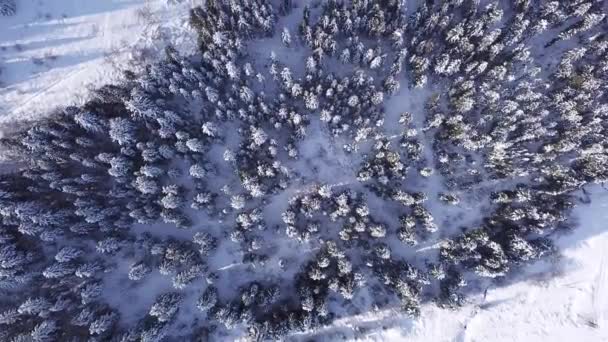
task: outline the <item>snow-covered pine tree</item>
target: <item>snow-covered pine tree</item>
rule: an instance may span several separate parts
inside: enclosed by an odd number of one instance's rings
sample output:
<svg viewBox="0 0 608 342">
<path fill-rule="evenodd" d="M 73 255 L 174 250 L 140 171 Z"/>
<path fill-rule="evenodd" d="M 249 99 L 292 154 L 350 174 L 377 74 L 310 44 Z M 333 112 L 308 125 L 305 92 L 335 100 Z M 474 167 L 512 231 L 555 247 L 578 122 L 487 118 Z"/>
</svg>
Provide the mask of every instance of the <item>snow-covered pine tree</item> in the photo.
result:
<svg viewBox="0 0 608 342">
<path fill-rule="evenodd" d="M 0 15 L 7 16 L 11 16 L 15 14 L 17 9 L 17 6 L 15 0 L 0 0 Z"/>
</svg>

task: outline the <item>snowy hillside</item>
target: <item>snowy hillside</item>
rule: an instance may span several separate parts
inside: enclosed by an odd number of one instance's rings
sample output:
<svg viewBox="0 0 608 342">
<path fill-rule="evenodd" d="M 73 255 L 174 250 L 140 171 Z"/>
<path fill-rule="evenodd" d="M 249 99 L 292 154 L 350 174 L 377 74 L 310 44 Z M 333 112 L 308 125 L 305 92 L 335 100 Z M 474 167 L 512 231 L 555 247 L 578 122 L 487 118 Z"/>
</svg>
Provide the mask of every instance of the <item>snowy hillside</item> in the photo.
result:
<svg viewBox="0 0 608 342">
<path fill-rule="evenodd" d="M 337 0 L 20 0 L 0 17 L 0 341 L 336 341 L 608 341 L 608 94 L 608 5 L 605 1 L 451 0 L 445 1 Z"/>
<path fill-rule="evenodd" d="M 0 123 L 34 119 L 55 107 L 82 102 L 91 87 L 101 84 L 114 82 L 121 77 L 121 69 L 134 68 L 157 58 L 163 47 L 170 41 L 182 51 L 192 53 L 196 46 L 194 33 L 185 26 L 191 2 L 175 2 L 163 0 L 21 0 L 18 5 L 18 10 L 14 16 L 0 17 Z"/>
</svg>

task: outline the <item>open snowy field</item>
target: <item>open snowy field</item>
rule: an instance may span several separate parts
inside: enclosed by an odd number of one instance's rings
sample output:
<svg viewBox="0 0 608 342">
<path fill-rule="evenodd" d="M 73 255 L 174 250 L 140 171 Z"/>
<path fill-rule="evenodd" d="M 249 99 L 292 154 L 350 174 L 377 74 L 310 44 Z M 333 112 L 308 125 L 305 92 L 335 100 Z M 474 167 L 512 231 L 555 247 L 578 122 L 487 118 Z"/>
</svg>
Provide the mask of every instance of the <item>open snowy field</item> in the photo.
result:
<svg viewBox="0 0 608 342">
<path fill-rule="evenodd" d="M 111 82 L 121 76 L 121 70 L 136 67 L 157 56 L 170 39 L 182 52 L 195 49 L 195 35 L 184 25 L 191 1 L 130 0 L 24 0 L 19 2 L 16 16 L 0 17 L 0 123 L 6 124 L 15 121 L 28 120 L 59 105 L 79 102 L 86 94 L 91 85 Z"/>
<path fill-rule="evenodd" d="M 144 0 L 20 0 L 16 16 L 0 18 L 0 125 L 6 126 L 23 121 L 33 120 L 57 106 L 83 103 L 91 87 L 109 83 L 121 78 L 123 70 L 136 70 L 145 63 L 157 59 L 167 44 L 171 44 L 184 53 L 196 49 L 196 36 L 187 26 L 188 10 L 196 1 Z M 351 340 L 378 341 L 455 341 L 459 342 L 512 341 L 608 341 L 608 190 L 599 185 L 580 195 L 591 202 L 581 205 L 574 210 L 579 226 L 572 233 L 559 237 L 555 244 L 560 250 L 559 257 L 526 266 L 508 284 L 489 288 L 485 292 L 469 299 L 469 303 L 457 311 L 437 308 L 434 304 L 423 304 L 420 317 L 414 320 L 390 311 L 381 311 L 339 321 L 317 332 L 301 335 L 303 341 L 310 338 L 329 341 L 341 337 Z"/>
</svg>

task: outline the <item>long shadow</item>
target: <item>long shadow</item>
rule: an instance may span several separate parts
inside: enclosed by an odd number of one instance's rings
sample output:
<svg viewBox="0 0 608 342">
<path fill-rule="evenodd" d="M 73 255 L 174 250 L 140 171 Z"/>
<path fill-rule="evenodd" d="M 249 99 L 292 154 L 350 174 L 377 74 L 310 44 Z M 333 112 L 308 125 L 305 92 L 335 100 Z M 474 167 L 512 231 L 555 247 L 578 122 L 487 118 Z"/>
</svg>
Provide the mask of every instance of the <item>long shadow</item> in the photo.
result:
<svg viewBox="0 0 608 342">
<path fill-rule="evenodd" d="M 145 0 L 112 0 L 94 1 L 72 0 L 55 0 L 43 2 L 44 6 L 39 5 L 35 2 L 23 1 L 18 8 L 17 12 L 13 17 L 0 17 L 0 42 L 12 41 L 41 35 L 48 36 L 55 31 L 59 31 L 74 26 L 83 25 L 77 18 L 103 13 L 108 14 L 113 12 L 122 10 L 136 4 L 144 4 Z"/>
<path fill-rule="evenodd" d="M 74 27 L 87 25 L 85 18 L 79 18 L 102 13 L 109 15 L 113 12 L 119 11 L 132 6 L 145 3 L 145 0 L 113 0 L 93 1 L 71 0 L 55 0 L 42 3 L 21 1 L 17 13 L 13 16 L 0 18 L 0 65 L 3 69 L 1 88 L 5 91 L 10 90 L 15 85 L 28 80 L 35 74 L 46 71 L 44 66 L 55 67 L 64 67 L 81 63 L 100 57 L 96 54 L 80 56 L 75 55 L 65 56 L 39 56 L 31 61 L 27 60 L 17 60 L 21 58 L 30 58 L 26 52 L 32 50 L 48 48 L 59 48 L 63 45 L 74 43 L 93 38 L 94 34 L 84 37 L 62 38 L 52 39 L 53 36 L 64 35 L 66 29 Z M 31 62 L 36 62 L 42 65 L 32 65 Z M 2 62 L 7 59 L 15 61 Z M 26 42 L 20 45 L 18 41 Z M 36 41 L 27 42 L 32 39 Z"/>
<path fill-rule="evenodd" d="M 25 43 L 12 43 L 0 45 L 0 48 L 5 50 L 0 52 L 0 56 L 5 55 L 18 54 L 27 50 L 34 50 L 47 48 L 52 47 L 57 47 L 58 45 L 62 45 L 69 44 L 86 40 L 90 39 L 94 37 L 93 35 L 89 35 L 89 36 L 61 38 L 45 40 L 32 41 Z"/>
<path fill-rule="evenodd" d="M 33 1 L 21 1 L 14 16 L 5 17 L 0 20 L 0 29 L 10 28 L 23 23 L 42 23 L 59 19 L 67 19 L 116 11 L 121 10 L 136 4 L 144 4 L 145 0 L 113 0 L 93 1 L 71 0 L 55 0 L 38 3 Z"/>
<path fill-rule="evenodd" d="M 402 328 L 405 332 L 413 328 L 414 320 L 403 315 L 397 314 L 390 314 L 385 317 L 377 319 L 373 319 L 364 321 L 357 321 L 356 325 L 332 326 L 324 327 L 315 332 L 301 335 L 292 335 L 286 341 L 293 342 L 319 342 L 344 341 L 350 341 L 364 337 L 371 337 L 378 334 L 383 330 L 398 326 Z"/>
<path fill-rule="evenodd" d="M 117 11 L 134 5 L 135 4 L 144 4 L 145 0 L 115 0 L 93 1 L 71 0 L 54 0 L 57 4 L 56 14 L 59 16 L 65 14 L 69 17 L 76 17 L 96 14 Z"/>
<path fill-rule="evenodd" d="M 45 64 L 41 65 L 36 65 L 32 59 L 22 59 L 17 61 L 5 63 L 3 66 L 4 70 L 2 79 L 4 86 L 0 89 L 0 93 L 9 91 L 19 84 L 29 80 L 38 74 L 43 73 L 56 68 L 63 68 L 80 64 L 85 63 L 103 56 L 99 51 L 95 53 L 85 54 L 75 54 L 58 56 L 54 56 L 50 59 L 44 60 L 44 58 L 39 59 Z"/>
</svg>

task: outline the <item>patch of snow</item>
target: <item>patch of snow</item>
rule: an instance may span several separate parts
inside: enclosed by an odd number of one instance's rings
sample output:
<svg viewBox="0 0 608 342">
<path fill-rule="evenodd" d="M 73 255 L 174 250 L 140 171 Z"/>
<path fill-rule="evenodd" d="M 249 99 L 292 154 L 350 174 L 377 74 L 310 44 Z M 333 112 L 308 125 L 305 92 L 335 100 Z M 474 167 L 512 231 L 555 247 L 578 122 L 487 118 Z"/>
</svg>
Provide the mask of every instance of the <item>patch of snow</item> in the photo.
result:
<svg viewBox="0 0 608 342">
<path fill-rule="evenodd" d="M 196 35 L 187 27 L 188 13 L 192 1 L 170 4 L 161 0 L 114 0 L 92 1 L 70 0 L 19 1 L 19 7 L 15 16 L 0 18 L 0 119 L 0 125 L 35 119 L 54 108 L 72 103 L 82 103 L 92 85 L 113 83 L 122 76 L 122 69 L 136 69 L 141 63 L 151 60 L 171 41 L 181 52 L 188 53 L 196 48 Z"/>
</svg>

